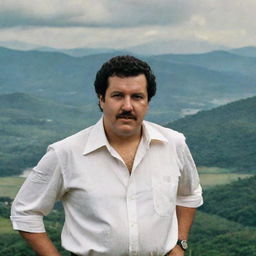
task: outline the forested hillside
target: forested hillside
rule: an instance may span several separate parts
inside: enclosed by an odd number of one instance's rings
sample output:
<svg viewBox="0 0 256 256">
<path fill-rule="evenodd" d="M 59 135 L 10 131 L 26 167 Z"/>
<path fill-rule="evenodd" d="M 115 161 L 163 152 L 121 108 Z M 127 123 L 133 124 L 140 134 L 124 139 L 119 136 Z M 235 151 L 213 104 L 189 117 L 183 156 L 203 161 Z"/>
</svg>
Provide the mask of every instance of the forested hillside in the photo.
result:
<svg viewBox="0 0 256 256">
<path fill-rule="evenodd" d="M 94 108 L 80 108 L 61 104 L 36 98 L 22 93 L 15 93 L 13 94 L 0 96 L 0 141 L 1 145 L 0 158 L 1 162 L 0 171 L 0 176 L 5 176 L 18 174 L 26 168 L 34 166 L 44 152 L 48 144 L 60 139 L 88 126 L 93 123 L 100 117 L 100 113 L 95 103 Z M 247 99 L 235 102 L 207 111 L 203 111 L 197 114 L 178 120 L 167 125 L 167 126 L 184 133 L 197 164 L 200 166 L 213 166 L 233 168 L 234 170 L 254 173 L 256 164 L 256 97 L 252 97 Z"/>
<path fill-rule="evenodd" d="M 15 94 L 0 95 L 0 142 L 1 146 L 0 153 L 0 176 L 7 176 L 19 174 L 26 168 L 34 166 L 44 153 L 48 144 L 60 139 L 88 126 L 90 124 L 94 122 L 100 115 L 99 111 L 93 111 L 90 109 L 80 109 L 76 107 L 60 104 L 50 101 L 43 100 L 23 93 L 13 93 Z"/>
<path fill-rule="evenodd" d="M 197 164 L 201 166 L 206 166 L 231 167 L 235 170 L 256 173 L 256 97 L 252 97 L 250 98 L 235 102 L 207 111 L 201 111 L 195 115 L 189 116 L 168 124 L 167 126 L 180 131 L 184 133 Z"/>
<path fill-rule="evenodd" d="M 205 212 L 218 215 L 241 224 L 245 226 L 254 226 L 256 229 L 256 194 L 255 190 L 256 184 L 256 176 L 247 179 L 243 179 L 224 186 L 217 186 L 213 188 L 206 190 L 204 194 L 204 200 L 205 202 L 201 209 Z"/>
<path fill-rule="evenodd" d="M 186 256 L 246 256 L 251 255 L 256 256 L 256 229 L 244 226 L 237 223 L 215 215 L 204 213 L 198 210 L 196 218 L 191 231 L 189 239 L 190 245 L 190 249 Z M 214 207 L 218 207 L 216 204 Z"/>
</svg>

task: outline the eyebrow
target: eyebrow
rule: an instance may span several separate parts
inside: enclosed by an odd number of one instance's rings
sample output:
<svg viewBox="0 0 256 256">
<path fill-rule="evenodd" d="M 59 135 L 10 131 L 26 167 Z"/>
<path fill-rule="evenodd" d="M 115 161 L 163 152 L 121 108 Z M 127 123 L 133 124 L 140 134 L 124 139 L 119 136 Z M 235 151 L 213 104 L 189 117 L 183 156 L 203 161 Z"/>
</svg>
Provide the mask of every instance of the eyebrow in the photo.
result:
<svg viewBox="0 0 256 256">
<path fill-rule="evenodd" d="M 141 92 L 135 92 L 130 95 L 141 94 L 139 95 L 144 95 L 147 93 Z M 125 94 L 121 91 L 114 91 L 110 93 L 111 95 L 116 93 L 123 94 Z"/>
</svg>

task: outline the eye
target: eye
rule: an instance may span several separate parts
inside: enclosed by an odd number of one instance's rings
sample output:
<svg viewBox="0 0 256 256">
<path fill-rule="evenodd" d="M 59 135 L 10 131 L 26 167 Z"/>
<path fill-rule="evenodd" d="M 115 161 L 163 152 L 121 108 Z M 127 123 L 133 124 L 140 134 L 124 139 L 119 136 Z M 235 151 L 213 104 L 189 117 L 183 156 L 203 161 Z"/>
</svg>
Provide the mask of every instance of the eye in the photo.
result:
<svg viewBox="0 0 256 256">
<path fill-rule="evenodd" d="M 117 99 L 122 97 L 122 94 L 118 93 L 116 93 L 111 96 L 113 98 L 117 98 Z"/>
<path fill-rule="evenodd" d="M 139 100 L 144 99 L 143 95 L 139 94 L 135 94 L 134 96 L 133 94 L 133 98 L 136 100 Z"/>
</svg>

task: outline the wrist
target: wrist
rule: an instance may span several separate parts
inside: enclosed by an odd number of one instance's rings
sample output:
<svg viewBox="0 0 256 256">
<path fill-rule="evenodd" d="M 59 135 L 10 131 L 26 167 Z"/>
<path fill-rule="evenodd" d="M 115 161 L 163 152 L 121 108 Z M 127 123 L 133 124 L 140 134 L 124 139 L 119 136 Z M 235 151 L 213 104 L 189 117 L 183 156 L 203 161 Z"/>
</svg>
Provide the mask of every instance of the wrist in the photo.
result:
<svg viewBox="0 0 256 256">
<path fill-rule="evenodd" d="M 186 240 L 181 240 L 183 239 L 177 241 L 177 245 L 184 251 L 186 251 L 188 248 L 188 241 Z"/>
</svg>

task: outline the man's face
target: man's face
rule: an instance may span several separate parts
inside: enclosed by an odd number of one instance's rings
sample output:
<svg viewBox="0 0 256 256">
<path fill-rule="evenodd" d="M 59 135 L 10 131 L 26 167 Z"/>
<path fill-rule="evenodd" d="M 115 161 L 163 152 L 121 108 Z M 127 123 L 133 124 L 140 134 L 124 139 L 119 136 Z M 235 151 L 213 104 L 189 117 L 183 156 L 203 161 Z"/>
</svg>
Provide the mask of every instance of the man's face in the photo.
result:
<svg viewBox="0 0 256 256">
<path fill-rule="evenodd" d="M 136 76 L 124 77 L 113 76 L 108 78 L 108 87 L 105 94 L 105 99 L 100 95 L 100 105 L 103 110 L 103 115 L 104 127 L 108 137 L 110 137 L 109 139 L 116 137 L 129 137 L 139 135 L 141 131 L 142 122 L 146 113 L 147 114 L 148 106 L 147 81 L 144 73 Z"/>
</svg>

